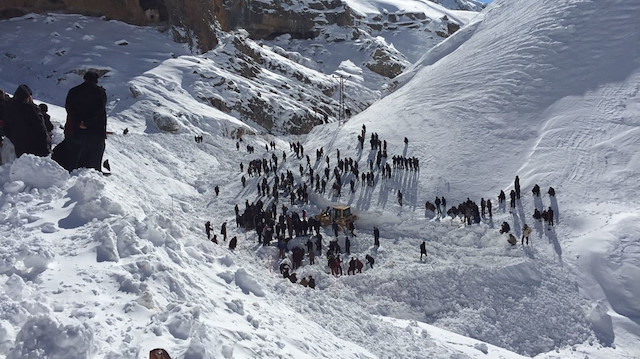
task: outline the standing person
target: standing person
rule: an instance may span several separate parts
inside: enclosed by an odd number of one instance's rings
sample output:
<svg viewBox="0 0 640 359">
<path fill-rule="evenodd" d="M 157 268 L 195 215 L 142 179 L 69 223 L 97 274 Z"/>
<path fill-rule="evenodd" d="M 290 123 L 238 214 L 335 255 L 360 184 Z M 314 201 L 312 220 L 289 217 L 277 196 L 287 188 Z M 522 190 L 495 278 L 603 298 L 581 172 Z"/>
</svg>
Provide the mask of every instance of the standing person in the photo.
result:
<svg viewBox="0 0 640 359">
<path fill-rule="evenodd" d="M 400 206 L 402 207 L 403 203 L 403 196 L 402 192 L 398 190 L 397 195 L 397 199 Z"/>
<path fill-rule="evenodd" d="M 229 249 L 234 251 L 237 245 L 237 237 L 235 236 L 230 240 L 229 245 Z"/>
<path fill-rule="evenodd" d="M 420 246 L 420 259 L 422 262 L 422 256 L 424 255 L 426 258 L 427 254 L 426 249 L 426 245 L 425 241 L 423 241 Z"/>
<path fill-rule="evenodd" d="M 348 255 L 350 255 L 350 245 L 351 245 L 349 237 L 345 236 L 345 250 Z"/>
<path fill-rule="evenodd" d="M 321 255 L 322 247 L 322 238 L 321 234 L 318 233 L 316 239 L 315 243 L 316 247 L 316 249 L 319 255 Z"/>
<path fill-rule="evenodd" d="M 552 208 L 550 206 L 547 211 L 548 221 L 549 225 L 552 226 L 554 225 L 554 212 Z"/>
<path fill-rule="evenodd" d="M 529 227 L 526 223 L 523 227 L 522 232 L 523 233 L 522 235 L 521 244 L 524 245 L 524 241 L 526 237 L 526 243 L 528 246 L 529 238 L 529 237 L 532 231 L 531 227 Z"/>
<path fill-rule="evenodd" d="M 84 82 L 70 90 L 66 99 L 65 106 L 67 113 L 67 121 L 65 125 L 65 143 L 68 139 L 64 157 L 68 160 L 66 169 L 71 170 L 82 167 L 95 169 L 100 172 L 102 168 L 102 160 L 105 148 L 107 119 L 106 110 L 107 97 L 105 89 L 97 85 L 99 76 L 95 71 L 87 71 L 83 77 Z"/>
<path fill-rule="evenodd" d="M 489 218 L 492 218 L 492 204 L 490 199 L 488 199 L 486 203 L 487 208 L 489 216 Z"/>
<path fill-rule="evenodd" d="M 437 210 L 437 214 L 440 215 L 442 214 L 441 209 L 441 199 L 438 197 L 436 197 L 435 202 L 436 208 Z"/>
<path fill-rule="evenodd" d="M 446 199 L 447 198 L 443 197 L 441 199 L 442 208 L 442 212 L 445 212 L 446 214 Z"/>
<path fill-rule="evenodd" d="M 374 232 L 373 230 L 374 236 L 374 246 L 378 247 L 380 246 L 379 237 L 380 235 L 378 227 L 375 227 L 374 225 Z"/>
<path fill-rule="evenodd" d="M 211 238 L 211 234 L 212 228 L 210 220 L 205 223 L 205 229 L 207 237 L 207 239 L 209 239 Z"/>
<path fill-rule="evenodd" d="M 49 154 L 51 140 L 44 123 L 43 117 L 33 102 L 31 89 L 26 85 L 20 85 L 16 90 L 12 99 L 5 103 L 2 116 L 4 120 L 4 133 L 6 137 L 10 139 L 14 146 L 16 158 L 24 154 L 32 154 L 43 157 Z"/>
<path fill-rule="evenodd" d="M 514 184 L 516 196 L 517 199 L 520 199 L 520 189 L 521 191 L 520 185 L 520 181 L 518 176 L 516 176 L 515 179 Z"/>
<path fill-rule="evenodd" d="M 355 226 L 354 224 L 353 221 L 349 221 L 348 224 L 348 229 L 350 230 L 350 234 L 353 236 L 357 236 L 354 234 Z"/>
<path fill-rule="evenodd" d="M 514 190 L 511 190 L 510 195 L 510 208 L 514 209 L 516 206 L 515 202 L 516 198 L 516 194 Z"/>
<path fill-rule="evenodd" d="M 227 238 L 227 223 L 226 221 L 222 224 L 221 229 L 221 235 L 222 235 L 225 242 L 226 242 Z"/>
</svg>

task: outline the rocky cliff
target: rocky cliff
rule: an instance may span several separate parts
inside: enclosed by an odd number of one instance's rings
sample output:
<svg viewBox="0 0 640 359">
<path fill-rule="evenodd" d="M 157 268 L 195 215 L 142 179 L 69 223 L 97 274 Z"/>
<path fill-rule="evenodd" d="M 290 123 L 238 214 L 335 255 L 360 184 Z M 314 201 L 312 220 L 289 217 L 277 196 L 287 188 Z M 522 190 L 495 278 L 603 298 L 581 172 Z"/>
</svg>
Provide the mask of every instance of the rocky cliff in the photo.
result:
<svg viewBox="0 0 640 359">
<path fill-rule="evenodd" d="M 168 25 L 177 41 L 188 43 L 192 50 L 207 51 L 213 48 L 217 43 L 216 31 L 214 25 L 215 21 L 213 0 L 111 0 L 107 1 L 101 0 L 1 0 L 0 5 L 0 19 L 20 16 L 30 13 L 61 12 L 82 14 L 92 16 L 104 16 L 109 19 L 113 19 L 137 25 L 154 25 L 159 24 Z"/>
</svg>

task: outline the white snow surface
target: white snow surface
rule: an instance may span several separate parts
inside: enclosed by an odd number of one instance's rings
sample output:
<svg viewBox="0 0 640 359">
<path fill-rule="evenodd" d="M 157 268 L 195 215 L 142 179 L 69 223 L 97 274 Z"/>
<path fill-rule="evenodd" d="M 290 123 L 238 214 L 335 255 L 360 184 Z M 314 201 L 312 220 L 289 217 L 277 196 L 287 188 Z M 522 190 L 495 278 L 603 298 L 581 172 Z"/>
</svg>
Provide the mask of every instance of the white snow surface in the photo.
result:
<svg viewBox="0 0 640 359">
<path fill-rule="evenodd" d="M 104 26 L 129 43 L 125 53 L 114 44 L 73 45 L 87 52 L 87 66 L 91 67 L 92 47 L 103 46 L 122 62 L 102 81 L 119 116 L 110 118 L 106 156 L 114 172 L 109 178 L 88 169 L 65 174 L 52 160 L 26 156 L 0 166 L 0 358 L 146 358 L 150 349 L 163 346 L 176 358 L 523 358 L 637 358 L 640 354 L 640 274 L 638 178 L 639 164 L 640 73 L 639 24 L 640 4 L 631 1 L 497 0 L 479 18 L 426 55 L 405 78 L 406 85 L 340 127 L 336 124 L 319 127 L 308 136 L 280 138 L 265 135 L 245 136 L 242 145 L 254 145 L 256 154 L 236 150 L 230 131 L 250 126 L 198 102 L 178 86 L 190 56 L 163 63 L 170 54 L 187 55 L 185 49 L 159 34 L 109 22 L 84 20 L 80 27 Z M 314 275 L 318 286 L 315 291 L 286 281 L 278 273 L 277 248 L 257 246 L 255 234 L 234 227 L 233 205 L 256 200 L 259 177 L 249 177 L 246 189 L 240 183 L 239 163 L 269 156 L 263 145 L 272 140 L 289 158 L 280 168 L 297 172 L 298 163 L 287 142 L 300 140 L 310 156 L 322 145 L 334 165 L 336 150 L 359 161 L 362 170 L 376 153 L 357 149 L 356 136 L 363 124 L 389 142 L 389 155 L 404 154 L 421 158 L 420 172 L 395 170 L 390 180 L 377 179 L 376 188 L 358 187 L 353 195 L 344 189 L 342 199 L 313 193 L 310 206 L 293 205 L 291 210 L 315 213 L 331 202 L 351 203 L 359 217 L 351 255 L 374 255 L 375 267 L 355 276 L 331 277 L 322 257 L 298 270 L 298 277 Z M 520 175 L 524 195 L 513 214 L 495 205 L 493 219 L 470 226 L 423 211 L 424 201 L 444 194 L 450 207 L 466 199 L 494 198 L 500 189 L 510 190 L 516 174 Z M 33 87 L 37 100 L 48 102 L 54 125 L 64 124 L 63 93 L 55 92 L 73 86 L 80 78 L 66 75 L 60 84 L 42 69 L 65 44 L 39 63 L 13 64 L 10 72 L 0 69 L 0 87 L 7 90 L 24 81 Z M 496 231 L 502 221 L 510 222 L 517 236 L 524 221 L 534 227 L 531 245 L 510 247 Z M 218 234 L 221 222 L 229 221 L 230 236 L 239 236 L 235 252 L 205 240 L 204 221 L 211 220 Z M 159 102 L 182 129 L 174 133 L 159 131 L 149 121 Z M 553 206 L 557 215 L 555 228 L 548 228 L 531 219 L 532 208 Z M 127 92 L 130 80 L 143 85 L 148 103 L 113 96 Z M 557 197 L 531 198 L 530 187 L 535 183 L 556 188 Z M 381 228 L 381 247 L 373 247 L 371 227 Z M 428 259 L 420 262 L 418 245 L 426 240 Z M 56 15 L 63 32 L 79 28 Z M 404 192 L 404 208 L 395 203 L 396 190 Z M 204 133 L 204 143 L 194 144 L 192 133 Z M 324 170 L 324 162 L 311 162 L 317 172 Z M 125 126 L 134 129 L 127 135 L 120 135 Z M 55 34 L 44 34 L 47 45 Z M 67 70 L 80 64 L 58 65 Z M 57 128 L 54 143 L 63 137 Z M 331 234 L 323 232 L 326 247 Z"/>
</svg>

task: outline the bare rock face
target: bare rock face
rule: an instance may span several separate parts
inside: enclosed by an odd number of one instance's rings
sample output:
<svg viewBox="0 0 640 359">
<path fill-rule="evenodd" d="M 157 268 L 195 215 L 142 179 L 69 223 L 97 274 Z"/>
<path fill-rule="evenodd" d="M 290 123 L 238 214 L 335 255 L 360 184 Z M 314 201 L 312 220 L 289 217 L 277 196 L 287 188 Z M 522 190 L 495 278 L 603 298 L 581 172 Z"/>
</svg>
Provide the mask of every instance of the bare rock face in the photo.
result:
<svg viewBox="0 0 640 359">
<path fill-rule="evenodd" d="M 278 0 L 270 2 L 235 0 L 214 0 L 214 11 L 223 31 L 230 31 L 240 28 L 247 29 L 252 39 L 272 39 L 283 34 L 289 34 L 295 39 L 307 39 L 316 37 L 319 33 L 318 25 L 333 24 L 344 26 L 352 24 L 349 8 L 343 5 L 340 0 L 326 0 L 307 3 L 303 6 L 299 0 Z"/>
<path fill-rule="evenodd" d="M 0 5 L 0 19 L 24 15 L 28 13 L 60 12 L 84 14 L 90 16 L 102 16 L 136 25 L 166 24 L 172 27 L 173 34 L 177 41 L 188 43 L 193 50 L 208 51 L 218 44 L 214 26 L 213 0 L 191 0 L 187 1 L 177 0 L 59 0 L 1 0 Z"/>
</svg>

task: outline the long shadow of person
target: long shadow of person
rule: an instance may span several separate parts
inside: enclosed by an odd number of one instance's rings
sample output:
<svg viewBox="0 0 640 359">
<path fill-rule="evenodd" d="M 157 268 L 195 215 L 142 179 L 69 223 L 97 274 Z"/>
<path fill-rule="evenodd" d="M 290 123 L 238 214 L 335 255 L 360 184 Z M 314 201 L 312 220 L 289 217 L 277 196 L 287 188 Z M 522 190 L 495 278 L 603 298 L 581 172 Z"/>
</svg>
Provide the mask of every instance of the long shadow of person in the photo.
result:
<svg viewBox="0 0 640 359">
<path fill-rule="evenodd" d="M 562 254 L 562 249 L 560 245 L 556 234 L 554 229 L 552 227 L 548 227 L 545 233 L 549 240 L 552 244 L 556 253 L 558 256 L 560 264 L 563 265 Z"/>
<path fill-rule="evenodd" d="M 536 230 L 538 234 L 538 238 L 542 238 L 543 234 L 544 234 L 543 225 L 541 220 L 533 219 L 534 227 Z"/>
<path fill-rule="evenodd" d="M 539 196 L 534 196 L 534 207 L 540 211 L 542 211 L 544 208 L 543 201 L 542 203 L 542 198 Z"/>
</svg>

